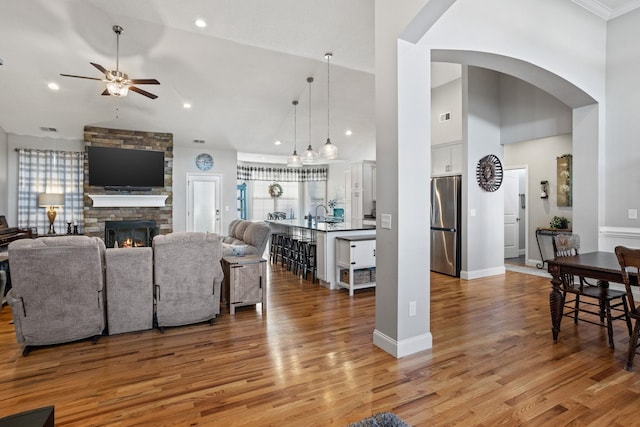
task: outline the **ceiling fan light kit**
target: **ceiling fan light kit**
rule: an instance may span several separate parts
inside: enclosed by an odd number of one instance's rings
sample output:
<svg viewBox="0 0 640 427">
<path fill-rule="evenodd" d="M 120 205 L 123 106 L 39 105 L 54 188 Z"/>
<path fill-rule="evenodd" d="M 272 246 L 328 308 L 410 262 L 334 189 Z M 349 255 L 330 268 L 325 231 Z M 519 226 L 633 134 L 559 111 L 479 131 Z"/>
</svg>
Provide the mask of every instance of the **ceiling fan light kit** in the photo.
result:
<svg viewBox="0 0 640 427">
<path fill-rule="evenodd" d="M 327 60 L 327 140 L 325 144 L 320 148 L 319 153 L 319 157 L 323 159 L 336 159 L 338 152 L 338 147 L 332 144 L 329 136 L 330 134 L 330 71 L 329 64 L 333 54 L 329 52 L 324 55 Z"/>
<path fill-rule="evenodd" d="M 156 99 L 157 95 L 150 93 L 133 85 L 152 84 L 160 85 L 159 81 L 155 79 L 129 79 L 127 74 L 119 70 L 119 40 L 120 34 L 124 31 L 122 27 L 116 24 L 112 28 L 116 36 L 117 41 L 116 70 L 108 70 L 99 64 L 91 62 L 89 63 L 104 74 L 104 78 L 97 78 L 74 75 L 66 74 L 61 74 L 61 76 L 79 78 L 102 81 L 106 83 L 106 88 L 101 95 L 110 96 L 123 97 L 127 96 L 129 91 L 132 91 L 152 99 Z"/>
</svg>

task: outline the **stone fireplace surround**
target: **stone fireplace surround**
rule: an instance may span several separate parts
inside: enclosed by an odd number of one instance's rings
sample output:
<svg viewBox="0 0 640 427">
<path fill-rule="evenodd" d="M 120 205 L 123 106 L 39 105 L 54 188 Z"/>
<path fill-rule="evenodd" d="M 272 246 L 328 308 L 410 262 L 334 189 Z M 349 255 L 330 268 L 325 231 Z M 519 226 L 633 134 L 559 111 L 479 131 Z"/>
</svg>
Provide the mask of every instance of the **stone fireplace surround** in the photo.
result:
<svg viewBox="0 0 640 427">
<path fill-rule="evenodd" d="M 158 234 L 167 234 L 172 232 L 172 203 L 173 135 L 169 133 L 159 133 L 113 129 L 85 126 L 84 131 L 85 147 L 92 145 L 104 147 L 139 149 L 148 149 L 165 152 L 165 187 L 128 194 L 106 190 L 102 187 L 88 186 L 88 174 L 89 168 L 87 156 L 84 161 L 84 222 L 82 231 L 85 235 L 105 238 L 105 221 L 127 221 L 148 220 L 156 222 Z M 128 199 L 127 203 L 98 203 L 89 196 L 122 196 Z M 166 197 L 165 203 L 155 203 L 151 204 L 144 202 L 149 196 Z"/>
</svg>

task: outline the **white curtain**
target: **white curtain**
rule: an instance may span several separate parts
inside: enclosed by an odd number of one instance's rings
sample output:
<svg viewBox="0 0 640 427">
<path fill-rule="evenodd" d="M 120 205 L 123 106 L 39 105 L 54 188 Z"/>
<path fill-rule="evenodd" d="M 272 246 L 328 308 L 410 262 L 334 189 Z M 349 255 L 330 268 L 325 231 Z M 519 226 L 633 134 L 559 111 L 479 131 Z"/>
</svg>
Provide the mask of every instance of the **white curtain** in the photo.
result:
<svg viewBox="0 0 640 427">
<path fill-rule="evenodd" d="M 83 224 L 83 173 L 84 153 L 80 152 L 27 149 L 18 149 L 18 228 L 37 228 L 37 234 L 46 234 L 49 227 L 49 221 L 46 214 L 47 209 L 38 206 L 38 196 L 42 193 L 62 193 L 64 197 L 64 205 L 56 209 L 57 214 L 54 226 L 59 235 L 67 232 L 67 222 Z"/>
</svg>

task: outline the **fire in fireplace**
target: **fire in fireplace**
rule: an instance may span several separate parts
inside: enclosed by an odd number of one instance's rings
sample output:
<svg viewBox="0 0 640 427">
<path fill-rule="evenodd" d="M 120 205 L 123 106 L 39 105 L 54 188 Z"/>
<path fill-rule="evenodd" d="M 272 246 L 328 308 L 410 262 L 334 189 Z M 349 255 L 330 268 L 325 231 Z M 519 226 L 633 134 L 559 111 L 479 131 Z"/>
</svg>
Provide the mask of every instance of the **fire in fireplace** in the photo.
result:
<svg viewBox="0 0 640 427">
<path fill-rule="evenodd" d="M 105 221 L 105 244 L 107 248 L 120 247 L 138 247 L 151 246 L 153 237 L 158 234 L 159 231 L 155 220 L 136 220 L 132 221 Z"/>
</svg>

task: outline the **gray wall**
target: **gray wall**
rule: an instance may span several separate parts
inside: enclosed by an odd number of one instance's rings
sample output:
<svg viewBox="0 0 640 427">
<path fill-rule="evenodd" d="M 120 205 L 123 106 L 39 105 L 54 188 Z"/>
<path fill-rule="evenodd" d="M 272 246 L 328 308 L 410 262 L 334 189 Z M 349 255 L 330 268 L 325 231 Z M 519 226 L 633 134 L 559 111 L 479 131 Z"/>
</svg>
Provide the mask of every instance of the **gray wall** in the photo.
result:
<svg viewBox="0 0 640 427">
<path fill-rule="evenodd" d="M 7 169 L 8 179 L 7 178 L 8 206 L 7 219 L 9 224 L 17 225 L 18 160 L 18 154 L 14 149 L 19 148 L 46 149 L 69 151 L 84 151 L 84 141 L 78 140 L 47 138 L 8 134 L 8 165 Z"/>
<path fill-rule="evenodd" d="M 606 114 L 606 149 L 604 157 L 606 161 L 605 169 L 606 173 L 604 213 L 604 224 L 608 226 L 640 228 L 640 220 L 627 219 L 627 209 L 640 209 L 640 104 L 638 100 L 640 96 L 640 58 L 636 41 L 640 38 L 640 8 L 627 14 L 609 21 L 607 31 Z"/>
<path fill-rule="evenodd" d="M 214 159 L 214 167 L 205 174 L 221 175 L 222 206 L 221 211 L 222 220 L 220 233 L 226 235 L 229 223 L 238 217 L 236 208 L 237 190 L 237 152 L 230 150 L 212 149 L 208 147 L 198 146 L 190 147 L 174 145 L 173 174 L 173 230 L 177 232 L 186 231 L 187 188 L 186 173 L 204 173 L 195 166 L 195 157 L 201 153 L 210 153 Z"/>
<path fill-rule="evenodd" d="M 195 165 L 195 157 L 202 152 L 210 153 L 214 158 L 214 167 L 209 173 L 222 175 L 222 221 L 221 230 L 222 234 L 226 234 L 230 222 L 237 217 L 236 206 L 236 188 L 237 152 L 229 150 L 221 150 L 198 146 L 194 147 L 174 146 L 173 175 L 173 231 L 186 231 L 186 174 L 200 172 Z M 7 202 L 7 219 L 10 224 L 17 224 L 17 188 L 18 184 L 17 155 L 14 148 L 29 148 L 52 149 L 75 151 L 82 151 L 84 146 L 83 141 L 33 137 L 8 134 L 7 178 L 8 186 L 0 186 L 0 196 L 3 189 L 7 188 L 8 197 Z M 0 133 L 0 151 L 2 151 L 2 137 Z M 0 172 L 0 182 L 2 179 L 2 172 L 6 169 L 2 168 Z M 0 156 L 0 165 L 4 158 Z M 0 198 L 0 209 L 3 202 Z M 228 205 L 229 210 L 225 211 Z M 4 214 L 0 210 L 0 215 Z"/>
<path fill-rule="evenodd" d="M 572 129 L 572 112 L 570 108 L 551 95 L 520 79 L 504 74 L 500 74 L 500 83 L 501 127 L 501 143 L 506 144 L 562 134 L 571 133 Z"/>
<path fill-rule="evenodd" d="M 0 215 L 7 215 L 9 210 L 8 203 L 8 135 L 0 126 Z"/>
<path fill-rule="evenodd" d="M 572 139 L 571 134 L 560 135 L 517 143 L 504 145 L 504 161 L 505 167 L 522 166 L 527 166 L 528 172 L 528 199 L 526 204 L 529 215 L 529 226 L 527 231 L 528 245 L 525 259 L 531 264 L 535 264 L 540 258 L 535 238 L 535 228 L 540 227 L 548 227 L 552 216 L 565 216 L 572 221 L 573 207 L 558 207 L 556 196 L 556 177 L 557 173 L 556 158 L 564 154 L 572 153 Z M 549 199 L 540 199 L 540 183 L 543 179 L 549 181 Z"/>
<path fill-rule="evenodd" d="M 463 114 L 468 116 L 463 128 L 463 141 L 466 141 L 467 160 L 466 175 L 467 179 L 463 181 L 463 225 L 463 249 L 461 278 L 470 279 L 504 272 L 504 195 L 502 187 L 494 192 L 487 192 L 481 189 L 476 181 L 476 167 L 479 160 L 490 153 L 503 160 L 503 148 L 500 142 L 500 118 L 498 73 L 481 68 L 463 66 L 463 100 Z M 465 84 L 465 74 L 468 80 Z"/>
<path fill-rule="evenodd" d="M 461 79 L 456 79 L 446 84 L 433 88 L 431 92 L 432 100 L 431 121 L 432 127 L 431 132 L 431 144 L 434 145 L 462 140 L 462 83 Z M 441 123 L 439 119 L 440 113 L 451 112 L 451 120 Z"/>
</svg>

